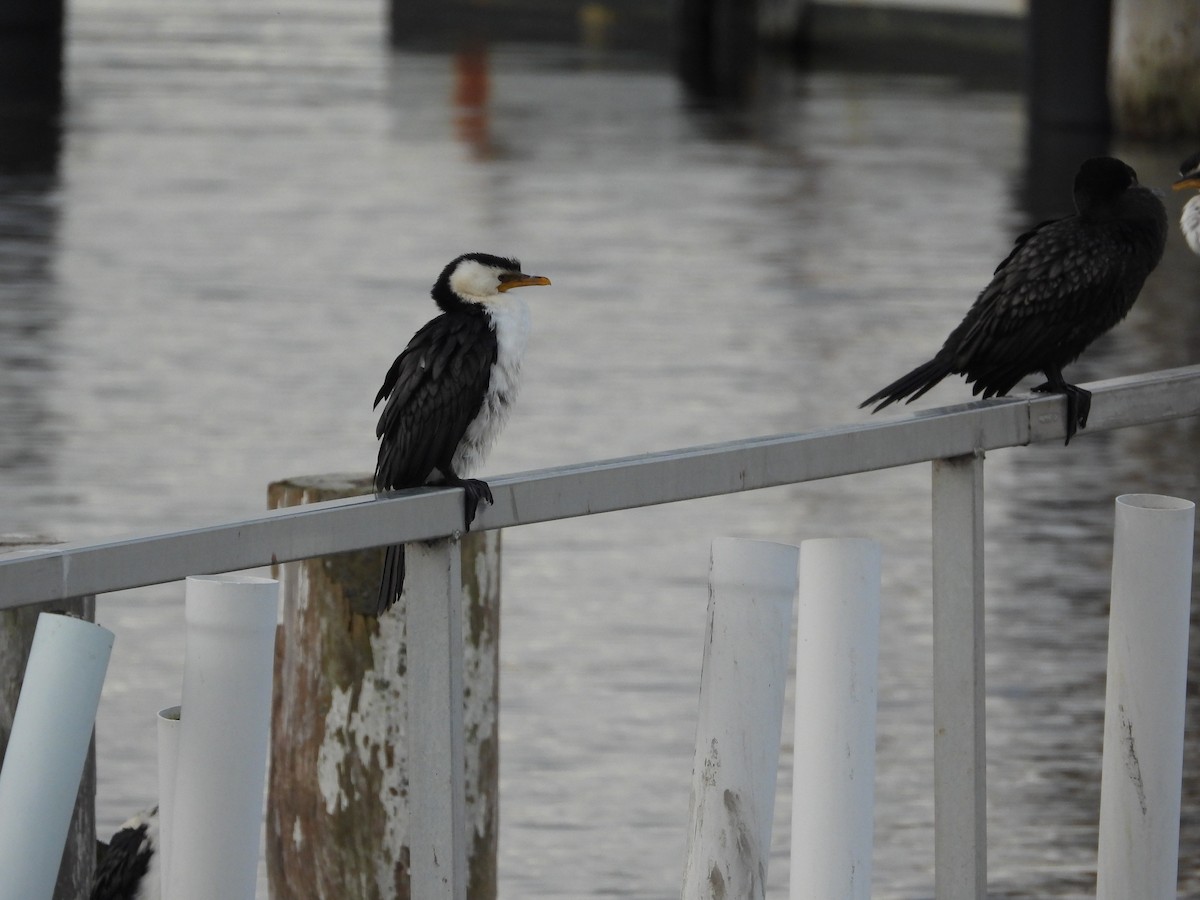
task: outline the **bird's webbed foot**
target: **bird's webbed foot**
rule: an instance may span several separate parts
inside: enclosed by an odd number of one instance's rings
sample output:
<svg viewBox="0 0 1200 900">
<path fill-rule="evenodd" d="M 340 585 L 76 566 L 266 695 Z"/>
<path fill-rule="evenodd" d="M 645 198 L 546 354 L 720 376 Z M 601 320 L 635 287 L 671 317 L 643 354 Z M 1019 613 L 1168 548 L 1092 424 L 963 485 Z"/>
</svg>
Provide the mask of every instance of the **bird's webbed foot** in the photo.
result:
<svg viewBox="0 0 1200 900">
<path fill-rule="evenodd" d="M 464 511 L 466 530 L 469 530 L 476 516 L 480 502 L 485 502 L 490 506 L 494 501 L 489 485 L 484 481 L 477 479 L 463 479 L 460 484 L 464 491 Z"/>
<path fill-rule="evenodd" d="M 1066 437 L 1065 444 L 1069 444 L 1076 431 L 1086 427 L 1091 407 L 1092 395 L 1090 391 L 1060 380 L 1057 384 L 1051 381 L 1046 382 L 1033 388 L 1033 392 L 1044 393 L 1059 393 L 1064 395 L 1067 407 L 1066 424 Z"/>
</svg>

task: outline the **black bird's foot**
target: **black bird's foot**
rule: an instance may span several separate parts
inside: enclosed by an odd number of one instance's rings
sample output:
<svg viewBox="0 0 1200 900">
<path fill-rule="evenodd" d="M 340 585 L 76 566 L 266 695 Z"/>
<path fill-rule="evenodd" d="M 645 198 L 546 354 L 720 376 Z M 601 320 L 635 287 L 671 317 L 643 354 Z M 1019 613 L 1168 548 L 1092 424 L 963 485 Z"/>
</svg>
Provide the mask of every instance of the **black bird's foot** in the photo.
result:
<svg viewBox="0 0 1200 900">
<path fill-rule="evenodd" d="M 1060 393 L 1065 396 L 1067 409 L 1066 422 L 1066 437 L 1065 444 L 1069 444 L 1076 431 L 1086 427 L 1090 411 L 1092 396 L 1091 392 L 1077 386 L 1065 383 L 1056 385 L 1048 381 L 1031 389 L 1035 392 L 1042 393 Z"/>
<path fill-rule="evenodd" d="M 464 479 L 457 485 L 462 487 L 465 493 L 464 502 L 465 526 L 468 531 L 476 516 L 478 508 L 480 502 L 484 502 L 488 505 L 492 505 L 494 501 L 490 486 L 484 481 L 477 479 Z"/>
</svg>

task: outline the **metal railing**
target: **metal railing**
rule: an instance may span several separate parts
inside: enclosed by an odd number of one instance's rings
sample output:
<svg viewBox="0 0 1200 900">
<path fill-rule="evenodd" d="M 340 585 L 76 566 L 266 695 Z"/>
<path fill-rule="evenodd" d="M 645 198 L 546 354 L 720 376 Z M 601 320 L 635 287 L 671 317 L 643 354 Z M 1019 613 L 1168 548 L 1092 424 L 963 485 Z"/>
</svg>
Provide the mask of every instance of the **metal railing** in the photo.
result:
<svg viewBox="0 0 1200 900">
<path fill-rule="evenodd" d="M 997 399 L 926 411 L 910 416 L 794 434 L 758 438 L 516 474 L 490 480 L 495 504 L 481 510 L 473 528 L 486 530 L 785 485 L 932 461 L 935 826 L 936 897 L 941 900 L 986 897 L 983 576 L 983 456 L 987 450 L 1065 439 L 1065 401 L 1053 394 Z M 429 853 L 413 852 L 413 896 L 457 898 L 465 897 L 462 791 L 452 773 L 461 770 L 461 641 L 456 639 L 458 555 L 448 549 L 462 528 L 462 502 L 458 489 L 428 489 L 383 497 L 362 497 L 289 508 L 231 523 L 87 544 L 68 544 L 0 558 L 0 609 L 171 581 L 191 575 L 232 571 L 400 542 L 433 541 L 428 560 L 447 584 L 408 625 L 410 645 L 441 649 L 422 655 L 423 672 L 413 672 L 412 689 L 430 729 L 411 732 L 424 746 L 409 749 L 415 759 L 434 760 L 426 798 L 413 804 L 412 834 L 428 836 Z M 1200 415 L 1200 365 L 1093 383 L 1094 404 L 1085 434 Z"/>
</svg>

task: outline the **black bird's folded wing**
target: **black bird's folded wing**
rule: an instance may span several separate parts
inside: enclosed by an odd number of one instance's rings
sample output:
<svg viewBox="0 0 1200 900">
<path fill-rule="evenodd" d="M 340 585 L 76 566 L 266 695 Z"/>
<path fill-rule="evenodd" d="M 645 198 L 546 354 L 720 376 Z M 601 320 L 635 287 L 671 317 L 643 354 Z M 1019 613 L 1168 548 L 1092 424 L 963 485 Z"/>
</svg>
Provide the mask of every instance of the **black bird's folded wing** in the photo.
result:
<svg viewBox="0 0 1200 900">
<path fill-rule="evenodd" d="M 1006 394 L 1021 378 L 1049 364 L 1065 365 L 1077 358 L 1087 345 L 1123 318 L 1139 291 L 1146 274 L 1121 258 L 1129 252 L 1122 243 L 1106 240 L 1104 233 L 1091 233 L 1072 219 L 1048 221 L 1020 237 L 1012 253 L 999 266 L 991 283 L 984 289 L 958 328 L 949 336 L 943 348 L 954 371 L 964 373 L 975 386 L 973 391 L 987 397 Z"/>
<path fill-rule="evenodd" d="M 1018 238 L 1013 249 L 997 268 L 992 279 L 932 360 L 904 375 L 863 402 L 863 407 L 877 402 L 876 410 L 893 402 L 916 399 L 950 373 L 963 374 L 973 385 L 973 393 L 987 398 L 1006 395 L 1023 377 L 1048 365 L 1064 366 L 1075 359 L 1094 339 L 1120 321 L 1134 301 L 1149 269 L 1136 260 L 1130 242 L 1115 239 L 1106 229 L 1093 230 L 1080 224 L 1077 217 L 1045 221 Z"/>
<path fill-rule="evenodd" d="M 486 313 L 474 314 L 443 314 L 421 328 L 391 367 L 376 398 L 376 405 L 385 400 L 375 434 L 381 439 L 375 475 L 375 487 L 378 491 L 423 485 L 435 469 L 448 465 L 469 424 L 477 415 L 486 392 L 497 353 L 496 340 Z"/>
</svg>

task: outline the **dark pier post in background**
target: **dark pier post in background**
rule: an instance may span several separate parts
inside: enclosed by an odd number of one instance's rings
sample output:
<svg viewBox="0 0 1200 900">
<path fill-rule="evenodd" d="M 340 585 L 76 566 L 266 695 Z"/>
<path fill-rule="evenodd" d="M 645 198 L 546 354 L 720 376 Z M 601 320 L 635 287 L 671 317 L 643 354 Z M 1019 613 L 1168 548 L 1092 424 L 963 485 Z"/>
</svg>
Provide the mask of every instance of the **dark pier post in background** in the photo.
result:
<svg viewBox="0 0 1200 900">
<path fill-rule="evenodd" d="M 408 700 L 406 629 L 408 592 L 380 619 L 374 614 L 383 553 L 376 549 L 286 563 L 275 568 L 283 597 L 283 620 L 277 634 L 265 853 L 272 895 L 277 900 L 307 900 L 313 896 L 410 900 Z M 500 531 L 468 532 L 461 541 L 463 618 L 468 889 L 469 900 L 494 900 L 497 892 L 496 871 L 498 835 Z M 370 476 L 324 476 L 275 482 L 269 488 L 269 507 L 275 509 L 372 493 Z"/>
<path fill-rule="evenodd" d="M 1030 0 L 1026 25 L 1026 87 L 1029 123 L 1026 167 L 1020 191 L 1020 206 L 1029 214 L 1029 223 L 1069 214 L 1072 210 L 1069 187 L 1082 159 L 1107 154 L 1112 120 L 1110 109 L 1108 84 L 1111 6 L 1110 0 Z"/>
<path fill-rule="evenodd" d="M 0 110 L 18 103 L 42 105 L 59 102 L 61 98 L 63 50 L 65 27 L 65 0 L 0 0 Z"/>
<path fill-rule="evenodd" d="M 1110 0 L 1030 0 L 1028 11 L 1028 80 L 1031 116 L 1035 122 L 1054 127 L 1097 129 L 1108 129 L 1110 121 L 1107 74 L 1109 53 Z"/>
<path fill-rule="evenodd" d="M 0 0 L 0 173 L 52 173 L 56 167 L 59 147 L 59 119 L 63 90 L 64 0 Z"/>
<path fill-rule="evenodd" d="M 599 2 L 550 0 L 387 0 L 387 18 L 391 46 L 399 48 L 426 47 L 449 47 L 510 41 L 525 43 L 554 42 L 596 47 L 608 46 L 654 53 L 661 52 L 665 43 L 667 0 L 606 0 Z"/>
<path fill-rule="evenodd" d="M 1164 139 L 1200 134 L 1200 4 L 1192 0 L 1030 0 L 1028 16 L 1029 38 L 1029 89 L 1031 120 L 1035 128 L 1110 130 L 1142 139 Z"/>
<path fill-rule="evenodd" d="M 684 85 L 696 97 L 717 100 L 738 100 L 748 93 L 754 72 L 758 40 L 756 0 L 672 0 L 671 32 L 676 71 Z"/>
<path fill-rule="evenodd" d="M 94 596 L 38 604 L 0 611 L 0 765 L 10 737 L 20 691 L 39 615 L 43 612 L 71 615 L 95 622 Z M 95 801 L 96 783 L 95 741 L 93 737 L 85 762 L 53 898 L 57 900 L 76 900 L 89 895 L 96 859 Z M 0 553 L 33 549 L 53 542 L 43 539 L 0 535 Z"/>
<path fill-rule="evenodd" d="M 764 45 L 800 52 L 808 35 L 809 0 L 669 0 L 670 47 L 676 73 L 695 101 L 737 105 L 755 92 L 760 47 Z"/>
</svg>

